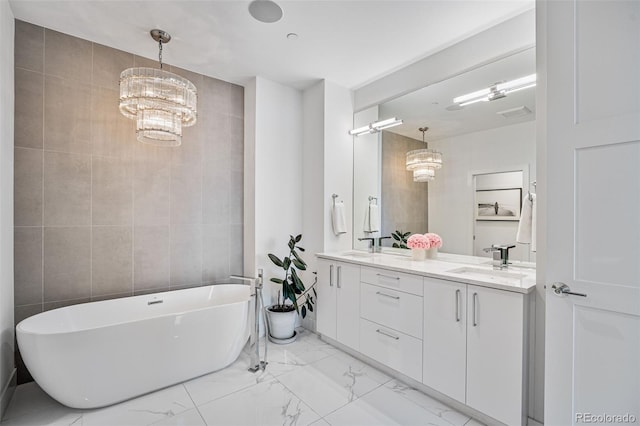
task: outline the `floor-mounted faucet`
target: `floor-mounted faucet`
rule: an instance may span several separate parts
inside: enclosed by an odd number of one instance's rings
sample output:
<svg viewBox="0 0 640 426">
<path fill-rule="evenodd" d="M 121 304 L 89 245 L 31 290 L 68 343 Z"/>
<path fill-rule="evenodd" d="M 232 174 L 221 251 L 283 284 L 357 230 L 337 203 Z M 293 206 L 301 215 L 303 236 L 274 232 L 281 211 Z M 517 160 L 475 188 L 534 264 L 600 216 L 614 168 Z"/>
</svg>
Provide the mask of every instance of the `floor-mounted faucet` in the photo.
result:
<svg viewBox="0 0 640 426">
<path fill-rule="evenodd" d="M 250 367 L 247 369 L 252 372 L 255 372 L 259 370 L 265 370 L 267 364 L 267 342 L 266 333 L 269 333 L 267 320 L 264 311 L 264 303 L 262 295 L 263 281 L 263 270 L 258 268 L 258 274 L 257 278 L 232 275 L 230 278 L 241 280 L 247 282 L 251 285 L 251 296 L 254 297 L 255 317 L 254 331 L 255 335 L 255 342 L 254 340 L 255 350 L 251 354 Z M 266 328 L 265 332 L 263 360 L 260 357 L 260 346 L 259 348 L 260 334 L 259 325 L 260 313 L 263 313 L 263 322 Z"/>
</svg>

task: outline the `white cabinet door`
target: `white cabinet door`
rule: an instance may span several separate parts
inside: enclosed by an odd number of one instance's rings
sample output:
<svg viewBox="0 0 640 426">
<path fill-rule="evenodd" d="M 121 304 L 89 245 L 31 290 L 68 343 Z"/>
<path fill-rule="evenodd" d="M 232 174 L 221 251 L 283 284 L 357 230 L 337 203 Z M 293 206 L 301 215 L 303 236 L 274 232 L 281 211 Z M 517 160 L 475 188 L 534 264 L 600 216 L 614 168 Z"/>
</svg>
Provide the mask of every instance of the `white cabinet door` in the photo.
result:
<svg viewBox="0 0 640 426">
<path fill-rule="evenodd" d="M 316 326 L 318 332 L 332 339 L 336 339 L 336 287 L 335 283 L 336 277 L 336 268 L 333 263 L 319 258 L 318 263 L 317 301 L 316 308 Z"/>
<path fill-rule="evenodd" d="M 526 414 L 523 410 L 524 308 L 524 294 L 468 285 L 467 296 L 467 389 L 466 404 L 510 426 L 526 424 Z"/>
<path fill-rule="evenodd" d="M 432 388 L 465 404 L 466 386 L 466 327 L 467 285 L 463 284 L 429 278 L 424 278 L 424 328 L 423 351 L 423 383 Z"/>
<path fill-rule="evenodd" d="M 337 307 L 336 316 L 336 340 L 345 345 L 357 350 L 359 349 L 359 322 L 360 312 L 359 307 L 360 267 L 346 263 L 334 262 L 335 272 L 335 279 L 336 297 L 335 306 Z"/>
</svg>

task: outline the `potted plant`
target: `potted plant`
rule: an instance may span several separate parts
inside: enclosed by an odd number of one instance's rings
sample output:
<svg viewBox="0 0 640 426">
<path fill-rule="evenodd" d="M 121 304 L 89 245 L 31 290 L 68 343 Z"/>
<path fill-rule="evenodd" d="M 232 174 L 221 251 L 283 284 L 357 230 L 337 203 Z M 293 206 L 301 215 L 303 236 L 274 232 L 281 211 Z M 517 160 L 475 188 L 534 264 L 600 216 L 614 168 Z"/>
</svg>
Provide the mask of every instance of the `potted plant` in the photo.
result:
<svg viewBox="0 0 640 426">
<path fill-rule="evenodd" d="M 307 289 L 298 272 L 307 270 L 307 265 L 299 254 L 306 250 L 298 245 L 302 238 L 301 234 L 295 237 L 291 235 L 288 244 L 289 254 L 282 259 L 271 253 L 267 254 L 271 261 L 278 267 L 283 268 L 284 278 L 270 278 L 270 281 L 282 285 L 282 289 L 278 292 L 277 303 L 266 308 L 269 328 L 270 340 L 280 343 L 289 343 L 295 339 L 295 325 L 298 314 L 305 318 L 308 311 L 313 311 L 314 297 L 308 292 L 313 291 L 313 295 L 317 296 L 315 288 L 315 282 Z"/>
<path fill-rule="evenodd" d="M 410 234 L 411 236 L 411 232 L 404 232 L 401 230 L 397 230 L 391 235 L 395 241 L 392 246 L 393 248 L 397 248 L 408 249 L 407 244 L 407 239 Z"/>
</svg>

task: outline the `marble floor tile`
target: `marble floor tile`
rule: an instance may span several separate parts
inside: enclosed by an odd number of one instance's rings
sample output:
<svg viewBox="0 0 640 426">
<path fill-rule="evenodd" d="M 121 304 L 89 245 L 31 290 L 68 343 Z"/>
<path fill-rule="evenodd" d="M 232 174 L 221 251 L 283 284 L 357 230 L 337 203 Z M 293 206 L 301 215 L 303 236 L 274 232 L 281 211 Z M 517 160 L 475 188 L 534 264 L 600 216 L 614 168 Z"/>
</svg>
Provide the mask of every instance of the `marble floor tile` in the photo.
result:
<svg viewBox="0 0 640 426">
<path fill-rule="evenodd" d="M 395 392 L 387 387 L 382 386 L 328 415 L 324 419 L 332 426 L 364 426 L 419 425 L 451 426 L 448 422 L 412 402 L 399 393 Z"/>
<path fill-rule="evenodd" d="M 466 426 L 485 426 L 484 424 L 474 419 L 470 419 L 465 425 Z"/>
<path fill-rule="evenodd" d="M 266 372 L 259 372 L 253 373 L 248 371 L 249 363 L 249 356 L 243 352 L 233 364 L 222 370 L 188 381 L 184 383 L 186 389 L 196 405 L 199 406 L 204 403 L 214 400 L 254 385 L 271 378 L 268 367 Z"/>
<path fill-rule="evenodd" d="M 192 400 L 182 384 L 180 384 L 114 405 L 100 409 L 83 411 L 80 424 L 84 426 L 142 425 L 149 425 L 159 421 L 173 417 L 194 407 Z"/>
<path fill-rule="evenodd" d="M 320 418 L 316 413 L 277 380 L 273 379 L 203 405 L 199 409 L 208 426 L 278 425 L 287 426 L 296 426 L 309 425 Z"/>
<path fill-rule="evenodd" d="M 312 364 L 278 377 L 280 381 L 318 413 L 323 416 L 356 399 L 360 396 L 374 389 L 389 380 L 389 377 L 367 365 L 347 355 L 341 356 L 336 355 L 321 360 Z"/>
<path fill-rule="evenodd" d="M 4 420 L 11 419 L 26 414 L 33 414 L 34 411 L 43 410 L 61 405 L 48 395 L 34 382 L 30 382 L 17 387 L 10 404 L 4 416 Z"/>
<path fill-rule="evenodd" d="M 384 386 L 401 395 L 423 408 L 427 410 L 444 420 L 452 426 L 465 426 L 471 417 L 460 413 L 450 407 L 415 389 L 395 380 L 391 380 Z"/>
<path fill-rule="evenodd" d="M 160 420 L 159 422 L 153 423 L 153 426 L 206 426 L 206 424 L 199 412 L 196 408 L 185 411 L 177 415 Z"/>
<path fill-rule="evenodd" d="M 322 350 L 313 344 L 308 342 L 309 338 L 300 341 L 293 345 L 281 345 L 271 344 L 268 348 L 268 362 L 267 371 L 274 376 L 279 376 L 331 356 L 332 354 Z"/>
<path fill-rule="evenodd" d="M 4 426 L 54 426 L 83 425 L 79 421 L 82 417 L 82 413 L 78 411 L 58 404 L 44 408 L 36 409 L 32 411 L 24 413 L 22 415 L 8 419 L 5 417 L 1 424 Z"/>
</svg>

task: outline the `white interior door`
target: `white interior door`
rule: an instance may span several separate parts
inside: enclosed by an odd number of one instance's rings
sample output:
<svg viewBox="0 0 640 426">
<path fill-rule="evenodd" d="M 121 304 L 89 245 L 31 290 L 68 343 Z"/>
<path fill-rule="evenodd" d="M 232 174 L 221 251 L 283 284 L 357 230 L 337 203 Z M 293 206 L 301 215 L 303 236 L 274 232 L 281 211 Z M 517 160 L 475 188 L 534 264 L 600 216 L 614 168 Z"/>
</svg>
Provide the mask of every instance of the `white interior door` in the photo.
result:
<svg viewBox="0 0 640 426">
<path fill-rule="evenodd" d="M 640 423 L 640 1 L 575 1 L 538 2 L 539 21 L 538 46 L 547 65 L 538 72 L 542 92 L 546 81 L 546 156 L 547 173 L 546 288 L 545 426 L 559 425 L 624 423 L 635 418 L 635 423 Z M 564 283 L 571 291 L 587 295 L 556 294 L 552 286 L 553 282 Z"/>
</svg>

